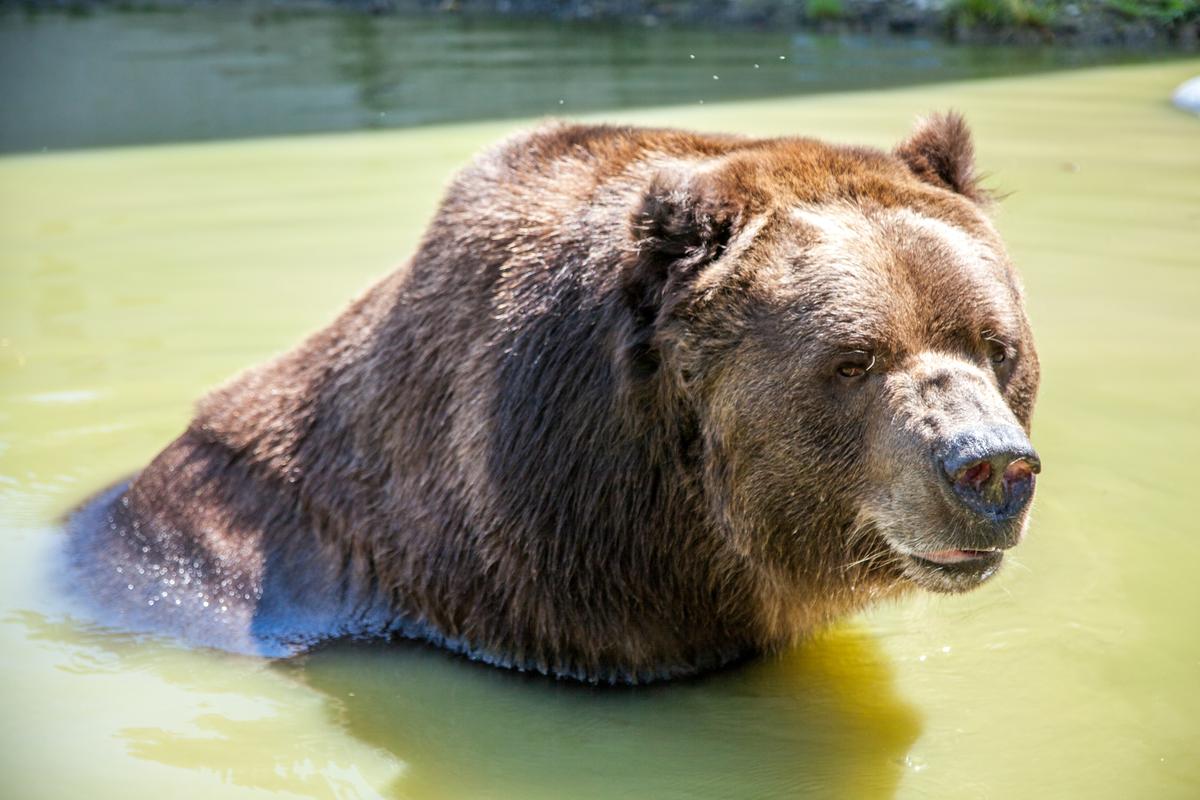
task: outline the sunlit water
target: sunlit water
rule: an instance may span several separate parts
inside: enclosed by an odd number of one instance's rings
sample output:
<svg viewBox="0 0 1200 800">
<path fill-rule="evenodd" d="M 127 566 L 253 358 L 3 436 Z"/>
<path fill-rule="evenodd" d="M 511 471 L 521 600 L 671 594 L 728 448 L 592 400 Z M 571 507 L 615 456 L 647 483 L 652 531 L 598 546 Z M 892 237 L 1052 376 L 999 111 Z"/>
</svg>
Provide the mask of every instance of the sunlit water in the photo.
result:
<svg viewBox="0 0 1200 800">
<path fill-rule="evenodd" d="M 179 431 L 203 390 L 298 340 L 411 250 L 449 172 L 513 124 L 487 123 L 396 132 L 0 158 L 0 773 L 5 797 L 359 797 L 447 798 L 1102 797 L 1195 797 L 1200 781 L 1200 527 L 1196 522 L 1195 468 L 1200 439 L 1200 121 L 1167 106 L 1169 91 L 1200 68 L 1193 62 L 883 92 L 622 113 L 630 121 L 766 133 L 801 132 L 886 146 L 900 137 L 917 111 L 954 106 L 973 120 L 992 186 L 1011 193 L 996 214 L 1025 278 L 1046 376 L 1033 436 L 1045 463 L 1030 536 L 997 580 L 965 598 L 920 597 L 867 614 L 790 653 L 688 682 L 633 690 L 596 690 L 486 668 L 418 645 L 338 646 L 284 664 L 193 649 L 93 628 L 64 605 L 54 569 L 58 514 L 143 463 Z"/>
<path fill-rule="evenodd" d="M 698 30 L 640 25 L 569 24 L 437 14 L 415 17 L 270 12 L 260 5 L 257 11 L 231 4 L 153 13 L 100 11 L 83 17 L 4 12 L 0 3 L 0 152 L 402 126 L 669 104 L 686 104 L 999 75 L 1152 57 L 1145 52 L 1039 46 L 958 46 L 917 38 L 812 35 L 781 31 Z"/>
</svg>

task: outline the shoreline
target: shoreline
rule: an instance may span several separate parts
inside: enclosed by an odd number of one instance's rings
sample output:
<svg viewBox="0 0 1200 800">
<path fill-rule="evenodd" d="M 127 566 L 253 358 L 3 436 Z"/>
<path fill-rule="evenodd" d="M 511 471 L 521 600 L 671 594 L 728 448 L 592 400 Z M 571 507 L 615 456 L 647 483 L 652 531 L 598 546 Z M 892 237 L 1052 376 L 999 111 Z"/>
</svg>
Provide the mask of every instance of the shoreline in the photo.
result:
<svg viewBox="0 0 1200 800">
<path fill-rule="evenodd" d="M 95 12 L 139 12 L 232 9 L 248 10 L 264 20 L 292 15 L 323 14 L 359 14 L 377 16 L 439 16 L 626 25 L 635 27 L 682 26 L 695 29 L 844 34 L 936 38 L 956 44 L 1050 44 L 1066 47 L 1160 48 L 1192 53 L 1200 48 L 1200 0 L 800 0 L 575 0 L 294 0 L 290 2 L 211 0 L 0 0 L 0 13 L 60 13 L 86 15 Z"/>
</svg>

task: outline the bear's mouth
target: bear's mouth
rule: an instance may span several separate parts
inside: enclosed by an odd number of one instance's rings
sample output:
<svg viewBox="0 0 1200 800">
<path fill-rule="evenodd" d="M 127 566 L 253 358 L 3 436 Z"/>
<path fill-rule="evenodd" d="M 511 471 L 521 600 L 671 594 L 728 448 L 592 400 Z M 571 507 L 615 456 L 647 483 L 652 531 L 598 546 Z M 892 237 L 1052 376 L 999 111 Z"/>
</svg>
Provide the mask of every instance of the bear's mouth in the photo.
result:
<svg viewBox="0 0 1200 800">
<path fill-rule="evenodd" d="M 958 592 L 965 591 L 987 580 L 998 571 L 1004 556 L 1003 549 L 993 548 L 989 549 L 948 549 L 932 551 L 918 551 L 906 553 L 905 571 L 910 579 L 930 590 L 944 592 Z"/>
<path fill-rule="evenodd" d="M 909 555 L 914 558 L 941 566 L 955 565 L 1001 555 L 997 547 L 984 550 L 972 549 L 951 549 L 935 551 L 916 552 Z"/>
</svg>

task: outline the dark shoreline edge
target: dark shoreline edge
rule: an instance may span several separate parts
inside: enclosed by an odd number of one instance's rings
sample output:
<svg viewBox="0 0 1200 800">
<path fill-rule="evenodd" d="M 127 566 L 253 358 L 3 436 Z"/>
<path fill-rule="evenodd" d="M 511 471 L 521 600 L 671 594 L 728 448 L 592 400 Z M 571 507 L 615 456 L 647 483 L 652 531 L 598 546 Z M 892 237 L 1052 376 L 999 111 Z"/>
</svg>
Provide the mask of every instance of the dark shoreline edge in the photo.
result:
<svg viewBox="0 0 1200 800">
<path fill-rule="evenodd" d="M 650 27 L 666 25 L 700 28 L 784 31 L 938 37 L 953 42 L 1001 44 L 1053 44 L 1063 46 L 1161 48 L 1191 51 L 1200 47 L 1200 0 L 797 0 L 490 0 L 0 0 L 0 12 L 87 14 L 99 10 L 148 12 L 206 8 L 249 9 L 264 18 L 296 14 L 337 13 L 380 15 L 421 14 L 626 24 Z"/>
</svg>

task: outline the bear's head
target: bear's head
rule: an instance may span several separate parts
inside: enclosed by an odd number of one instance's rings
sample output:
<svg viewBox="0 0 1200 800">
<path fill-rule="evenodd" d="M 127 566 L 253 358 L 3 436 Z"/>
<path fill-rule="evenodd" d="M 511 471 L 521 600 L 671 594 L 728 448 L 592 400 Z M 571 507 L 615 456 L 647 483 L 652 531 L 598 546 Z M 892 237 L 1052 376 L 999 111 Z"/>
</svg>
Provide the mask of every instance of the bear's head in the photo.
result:
<svg viewBox="0 0 1200 800">
<path fill-rule="evenodd" d="M 627 349 L 630 381 L 668 395 L 694 417 L 695 466 L 709 515 L 735 551 L 768 574 L 874 592 L 881 586 L 917 585 L 943 592 L 965 591 L 990 577 L 1023 534 L 1040 462 L 1027 437 L 1040 373 L 1018 278 L 986 213 L 989 199 L 977 184 L 970 135 L 960 116 L 949 114 L 927 118 L 892 154 L 798 139 L 752 142 L 701 167 L 667 165 L 653 180 L 633 214 L 632 237 L 637 254 L 623 276 L 623 291 L 634 317 Z"/>
</svg>

